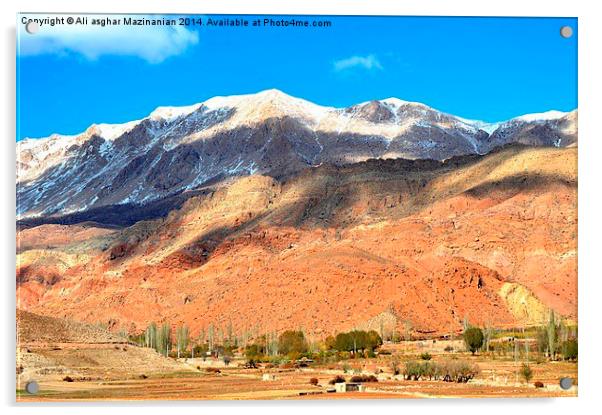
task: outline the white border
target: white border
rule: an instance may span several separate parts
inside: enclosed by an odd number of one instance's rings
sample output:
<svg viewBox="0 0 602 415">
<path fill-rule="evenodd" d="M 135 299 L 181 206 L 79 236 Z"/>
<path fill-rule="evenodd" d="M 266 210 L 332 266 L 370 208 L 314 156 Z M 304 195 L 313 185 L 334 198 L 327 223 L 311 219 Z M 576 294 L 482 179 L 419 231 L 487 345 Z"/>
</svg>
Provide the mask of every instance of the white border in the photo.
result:
<svg viewBox="0 0 602 415">
<path fill-rule="evenodd" d="M 382 0 L 322 0 L 318 2 L 295 0 L 283 1 L 249 0 L 183 0 L 161 1 L 92 0 L 76 2 L 61 0 L 0 1 L 3 40 L 1 73 L 3 98 L 0 102 L 3 131 L 1 153 L 2 227 L 3 245 L 2 254 L 3 283 L 2 326 L 3 330 L 1 384 L 2 405 L 8 406 L 6 413 L 28 413 L 43 411 L 47 414 L 86 413 L 91 414 L 143 412 L 147 415 L 165 412 L 167 406 L 175 406 L 186 412 L 212 411 L 221 414 L 249 414 L 286 413 L 290 415 L 313 413 L 396 413 L 407 412 L 432 413 L 503 414 L 524 412 L 554 414 L 600 412 L 602 401 L 600 355 L 602 346 L 599 302 L 602 294 L 601 249 L 600 239 L 602 235 L 600 202 L 602 144 L 600 95 L 602 24 L 595 1 L 515 0 L 480 1 L 476 0 L 408 0 L 404 1 Z M 14 236 L 15 170 L 15 20 L 18 11 L 27 12 L 94 12 L 292 14 L 400 15 L 519 16 L 559 16 L 579 18 L 579 318 L 580 361 L 579 371 L 579 398 L 548 399 L 448 400 L 395 401 L 229 402 L 157 403 L 128 405 L 103 403 L 83 406 L 14 406 L 14 284 L 15 245 Z M 554 65 L 554 57 L 550 55 L 550 65 Z"/>
</svg>

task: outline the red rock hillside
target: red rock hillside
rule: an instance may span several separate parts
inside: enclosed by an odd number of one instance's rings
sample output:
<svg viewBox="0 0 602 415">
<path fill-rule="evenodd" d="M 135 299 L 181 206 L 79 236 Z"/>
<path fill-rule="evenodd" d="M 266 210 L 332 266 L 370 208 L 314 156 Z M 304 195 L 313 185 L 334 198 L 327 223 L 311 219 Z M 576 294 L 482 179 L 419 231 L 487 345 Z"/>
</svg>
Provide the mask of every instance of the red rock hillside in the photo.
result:
<svg viewBox="0 0 602 415">
<path fill-rule="evenodd" d="M 211 324 L 224 329 L 230 324 L 237 335 L 255 334 L 301 327 L 313 338 L 356 327 L 376 327 L 381 320 L 400 331 L 409 326 L 416 335 L 437 335 L 459 330 L 465 317 L 472 323 L 499 327 L 538 324 L 546 319 L 549 308 L 574 321 L 577 315 L 577 149 L 508 147 L 485 156 L 467 156 L 446 161 L 373 160 L 340 167 L 325 165 L 308 169 L 296 176 L 278 180 L 260 175 L 238 178 L 212 187 L 207 194 L 194 197 L 163 219 L 139 222 L 128 228 L 104 229 L 93 224 L 40 226 L 18 231 L 17 274 L 17 307 L 43 315 L 110 324 L 109 328 L 142 331 L 150 321 L 189 324 L 194 335 Z"/>
</svg>

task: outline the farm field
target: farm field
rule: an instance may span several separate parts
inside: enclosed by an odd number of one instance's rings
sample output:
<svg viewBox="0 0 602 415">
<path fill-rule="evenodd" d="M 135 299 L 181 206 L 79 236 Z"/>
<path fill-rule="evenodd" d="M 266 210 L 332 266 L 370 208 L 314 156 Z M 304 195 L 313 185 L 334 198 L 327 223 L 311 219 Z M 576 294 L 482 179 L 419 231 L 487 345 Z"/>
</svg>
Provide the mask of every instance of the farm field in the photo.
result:
<svg viewBox="0 0 602 415">
<path fill-rule="evenodd" d="M 449 359 L 467 360 L 478 365 L 481 372 L 467 383 L 447 382 L 440 380 L 405 380 L 403 374 L 393 375 L 391 368 L 392 354 L 370 359 L 352 359 L 326 364 L 310 364 L 306 367 L 294 368 L 272 367 L 260 364 L 257 368 L 245 368 L 245 358 L 234 358 L 227 367 L 222 361 L 211 359 L 177 359 L 165 358 L 146 348 L 131 346 L 124 350 L 124 346 L 101 346 L 87 347 L 63 345 L 58 351 L 56 345 L 51 348 L 30 348 L 30 354 L 46 358 L 43 364 L 45 369 L 34 376 L 40 387 L 39 394 L 31 395 L 23 390 L 27 378 L 34 379 L 30 373 L 18 377 L 17 399 L 22 402 L 39 401 L 136 400 L 211 400 L 332 399 L 371 399 L 459 397 L 495 398 L 500 397 L 557 397 L 577 395 L 577 364 L 573 362 L 557 362 L 531 363 L 533 378 L 529 384 L 523 381 L 518 373 L 520 364 L 509 358 L 478 355 L 473 357 L 466 351 L 433 356 L 433 362 Z M 335 392 L 329 381 L 339 375 L 349 381 L 353 376 L 374 374 L 379 381 L 365 383 L 365 392 Z M 571 377 L 576 385 L 565 391 L 558 386 L 561 377 Z M 411 352 L 399 355 L 402 369 L 405 361 L 421 358 Z M 65 373 L 79 372 L 80 376 L 71 375 L 73 381 L 64 381 Z M 47 361 L 59 362 L 63 367 L 49 367 Z M 406 348 L 410 350 L 418 342 L 408 342 Z M 535 388 L 534 381 L 542 382 L 545 387 Z M 450 345 L 452 341 L 439 341 L 439 346 Z M 319 380 L 317 385 L 309 384 L 312 378 Z M 127 367 L 122 365 L 125 358 L 130 363 Z M 265 373 L 269 379 L 264 381 Z"/>
</svg>

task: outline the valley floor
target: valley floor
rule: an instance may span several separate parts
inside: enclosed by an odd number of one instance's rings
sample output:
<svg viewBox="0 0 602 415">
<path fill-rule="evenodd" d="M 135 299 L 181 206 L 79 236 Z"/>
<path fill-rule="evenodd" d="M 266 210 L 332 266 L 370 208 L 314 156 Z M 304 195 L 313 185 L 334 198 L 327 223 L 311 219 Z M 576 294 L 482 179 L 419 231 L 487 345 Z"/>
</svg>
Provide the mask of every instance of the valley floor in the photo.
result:
<svg viewBox="0 0 602 415">
<path fill-rule="evenodd" d="M 137 400 L 242 400 L 301 399 L 382 399 L 471 397 L 486 398 L 509 397 L 560 397 L 577 395 L 577 364 L 570 362 L 530 362 L 534 375 L 529 385 L 522 381 L 517 374 L 522 362 L 515 362 L 511 357 L 484 355 L 472 356 L 468 353 L 460 352 L 434 356 L 434 360 L 445 358 L 469 360 L 478 364 L 481 370 L 479 375 L 467 383 L 422 380 L 418 381 L 404 380 L 402 375 L 393 376 L 390 367 L 391 355 L 372 359 L 353 359 L 327 364 L 318 364 L 296 369 L 269 368 L 246 369 L 242 358 L 236 359 L 226 368 L 221 361 L 204 361 L 200 359 L 163 359 L 148 349 L 129 346 L 127 350 L 106 346 L 62 348 L 55 347 L 40 349 L 30 349 L 30 354 L 44 357 L 50 361 L 63 363 L 63 367 L 36 366 L 29 357 L 30 367 L 18 379 L 17 401 L 21 402 L 46 401 Z M 365 383 L 366 389 L 362 392 L 333 393 L 334 387 L 327 382 L 339 374 L 349 381 L 352 375 L 377 373 L 378 382 Z M 40 392 L 35 396 L 24 391 L 25 383 L 32 378 L 39 382 Z M 565 391 L 558 386 L 561 377 L 571 377 L 576 385 Z M 85 376 L 73 376 L 73 382 L 63 381 L 65 373 L 80 373 L 86 368 Z M 132 363 L 127 366 L 117 366 L 124 355 Z M 310 385 L 310 378 L 318 378 L 318 386 Z M 545 386 L 537 389 L 533 384 L 538 380 Z M 413 355 L 402 355 L 402 360 L 415 359 Z M 266 372 L 271 380 L 263 380 Z"/>
</svg>

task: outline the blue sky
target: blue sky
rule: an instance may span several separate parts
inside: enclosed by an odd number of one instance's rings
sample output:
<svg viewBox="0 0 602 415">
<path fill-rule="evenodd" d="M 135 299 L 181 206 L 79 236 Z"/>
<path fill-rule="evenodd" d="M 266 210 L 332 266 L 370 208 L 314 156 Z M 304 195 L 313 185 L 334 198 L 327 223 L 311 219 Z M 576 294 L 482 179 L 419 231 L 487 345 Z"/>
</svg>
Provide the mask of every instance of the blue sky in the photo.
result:
<svg viewBox="0 0 602 415">
<path fill-rule="evenodd" d="M 298 18 L 310 20 L 330 20 L 333 27 L 325 28 L 208 28 L 148 29 L 107 27 L 86 33 L 42 26 L 40 33 L 30 36 L 20 28 L 17 63 L 17 139 L 46 136 L 52 133 L 72 134 L 84 131 L 91 123 L 118 123 L 143 118 L 158 106 L 193 104 L 214 96 L 250 93 L 272 88 L 324 105 L 346 106 L 372 99 L 392 97 L 422 102 L 436 108 L 465 118 L 498 121 L 527 113 L 541 112 L 553 109 L 567 111 L 577 107 L 577 20 L 570 18 L 456 18 L 434 17 L 305 17 Z M 560 26 L 573 26 L 575 34 L 570 40 L 559 36 Z M 242 16 L 251 22 L 255 16 Z"/>
</svg>

